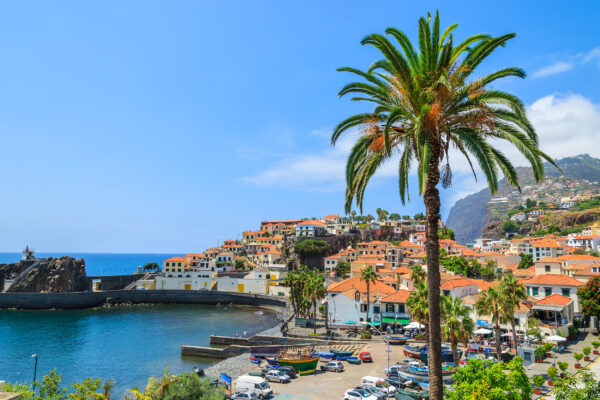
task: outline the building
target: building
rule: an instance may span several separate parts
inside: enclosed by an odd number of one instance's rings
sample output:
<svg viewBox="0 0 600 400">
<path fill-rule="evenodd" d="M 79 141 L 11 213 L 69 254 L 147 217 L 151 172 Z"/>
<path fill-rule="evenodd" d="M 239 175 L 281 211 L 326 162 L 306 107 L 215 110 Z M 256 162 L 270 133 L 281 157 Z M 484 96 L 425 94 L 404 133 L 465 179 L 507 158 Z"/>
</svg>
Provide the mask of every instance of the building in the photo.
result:
<svg viewBox="0 0 600 400">
<path fill-rule="evenodd" d="M 334 271 L 338 264 L 340 260 L 340 254 L 336 254 L 331 256 L 325 257 L 324 262 L 324 269 L 329 272 Z"/>
<path fill-rule="evenodd" d="M 568 334 L 568 328 L 573 322 L 575 310 L 574 307 L 575 303 L 571 297 L 555 293 L 535 302 L 531 310 L 531 316 L 540 320 L 542 324 L 541 328 L 543 333 L 547 335 L 551 335 L 559 333 L 564 334 Z"/>
<path fill-rule="evenodd" d="M 477 281 L 472 279 L 466 278 L 458 278 L 454 279 L 447 280 L 441 283 L 440 287 L 442 294 L 447 296 L 450 295 L 454 297 L 462 298 L 479 292 L 478 283 Z"/>
<path fill-rule="evenodd" d="M 381 323 L 388 324 L 396 324 L 405 325 L 410 323 L 411 316 L 407 307 L 406 306 L 406 302 L 411 293 L 410 291 L 402 289 L 381 298 Z"/>
<path fill-rule="evenodd" d="M 574 303 L 574 312 L 579 314 L 580 310 L 577 295 L 577 289 L 585 284 L 584 283 L 574 278 L 561 274 L 545 274 L 541 275 L 537 275 L 523 282 L 525 284 L 527 295 L 531 296 L 537 300 L 540 300 L 553 294 L 559 294 L 565 297 L 569 297 Z"/>
<path fill-rule="evenodd" d="M 178 274 L 180 278 L 185 273 L 186 267 L 186 257 L 175 256 L 177 257 L 172 257 L 163 261 L 163 275 L 170 277 L 176 277 Z"/>
<path fill-rule="evenodd" d="M 327 225 L 321 221 L 311 220 L 307 220 L 296 224 L 296 236 L 301 237 L 310 237 L 321 236 L 325 235 L 327 229 Z"/>
</svg>

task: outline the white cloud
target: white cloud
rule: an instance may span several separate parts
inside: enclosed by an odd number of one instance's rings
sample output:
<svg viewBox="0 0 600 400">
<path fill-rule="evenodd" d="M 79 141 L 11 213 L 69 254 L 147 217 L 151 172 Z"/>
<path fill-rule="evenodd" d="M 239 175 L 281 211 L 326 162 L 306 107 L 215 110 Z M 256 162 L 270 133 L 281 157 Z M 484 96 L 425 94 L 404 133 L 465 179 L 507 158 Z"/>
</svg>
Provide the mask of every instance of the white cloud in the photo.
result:
<svg viewBox="0 0 600 400">
<path fill-rule="evenodd" d="M 557 74 L 571 70 L 577 66 L 582 65 L 595 60 L 597 61 L 598 66 L 600 66 L 600 47 L 597 47 L 585 53 L 580 53 L 569 57 L 565 60 L 559 61 L 547 66 L 541 68 L 532 73 L 532 78 L 541 78 Z"/>
<path fill-rule="evenodd" d="M 575 65 L 571 62 L 566 62 L 562 61 L 539 69 L 535 71 L 532 75 L 532 77 L 537 78 L 544 77 L 557 74 L 571 70 Z"/>
</svg>

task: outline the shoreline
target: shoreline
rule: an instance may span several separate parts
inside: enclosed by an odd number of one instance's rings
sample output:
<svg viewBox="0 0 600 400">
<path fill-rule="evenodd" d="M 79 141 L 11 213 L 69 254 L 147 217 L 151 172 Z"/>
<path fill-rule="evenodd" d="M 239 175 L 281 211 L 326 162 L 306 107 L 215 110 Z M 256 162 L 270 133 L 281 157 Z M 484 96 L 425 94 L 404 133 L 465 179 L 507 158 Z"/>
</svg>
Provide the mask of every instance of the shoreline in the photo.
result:
<svg viewBox="0 0 600 400">
<path fill-rule="evenodd" d="M 242 375 L 246 374 L 250 370 L 252 364 L 249 362 L 250 354 L 246 353 L 240 355 L 221 360 L 210 365 L 204 369 L 205 375 L 207 376 L 219 378 L 221 373 L 224 373 L 228 375 L 233 379 L 235 379 Z M 282 322 L 278 320 L 275 326 L 257 333 L 257 335 L 265 335 L 281 337 L 281 330 Z"/>
</svg>

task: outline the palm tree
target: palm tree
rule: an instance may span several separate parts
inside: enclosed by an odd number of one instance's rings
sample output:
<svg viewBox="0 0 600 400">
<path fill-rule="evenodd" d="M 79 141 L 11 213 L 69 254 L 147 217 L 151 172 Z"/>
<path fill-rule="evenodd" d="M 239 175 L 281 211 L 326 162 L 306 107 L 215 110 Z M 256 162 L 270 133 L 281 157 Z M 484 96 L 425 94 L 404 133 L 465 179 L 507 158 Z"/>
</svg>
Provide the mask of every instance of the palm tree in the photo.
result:
<svg viewBox="0 0 600 400">
<path fill-rule="evenodd" d="M 463 304 L 462 299 L 451 296 L 441 296 L 441 310 L 443 322 L 442 333 L 443 337 L 450 342 L 455 365 L 458 365 L 460 358 L 458 354 L 458 345 L 459 341 L 466 344 L 468 340 L 473 334 L 474 324 L 471 318 L 469 317 L 471 309 Z"/>
<path fill-rule="evenodd" d="M 357 214 L 355 210 L 353 210 L 350 212 L 351 218 L 354 221 L 356 221 Z"/>
<path fill-rule="evenodd" d="M 452 32 L 459 26 L 452 24 L 440 34 L 439 14 L 431 21 L 431 15 L 419 20 L 418 43 L 416 49 L 405 33 L 395 28 L 387 28 L 386 34 L 398 42 L 399 49 L 383 34 L 371 34 L 362 40 L 362 44 L 375 46 L 384 58 L 374 62 L 366 72 L 352 68 L 338 69 L 360 76 L 364 81 L 349 83 L 340 90 L 339 96 L 352 94 L 352 100 L 374 102 L 372 111 L 351 116 L 337 125 L 332 134 L 333 145 L 346 130 L 358 127 L 362 134 L 353 147 L 347 161 L 345 209 L 350 210 L 353 200 L 362 211 L 364 193 L 370 179 L 385 162 L 399 155 L 399 192 L 403 204 L 408 196 L 409 173 L 415 160 L 420 192 L 423 196 L 427 215 L 426 248 L 428 267 L 430 322 L 429 364 L 431 400 L 441 400 L 443 388 L 441 362 L 440 297 L 439 249 L 437 225 L 440 218 L 440 198 L 438 184 L 447 187 L 453 183 L 449 155 L 452 148 L 466 158 L 472 167 L 472 158 L 483 171 L 492 194 L 498 190 L 498 168 L 510 184 L 518 187 L 517 173 L 509 159 L 497 148 L 491 145 L 488 139 L 503 141 L 515 146 L 531 165 L 535 181 L 542 181 L 544 174 L 542 159 L 555 163 L 538 148 L 538 138 L 526 115 L 525 108 L 520 99 L 509 93 L 489 88 L 499 79 L 507 77 L 525 77 L 524 71 L 518 68 L 510 67 L 476 78 L 473 73 L 488 56 L 516 35 L 512 33 L 496 37 L 485 34 L 476 34 L 455 45 Z"/>
<path fill-rule="evenodd" d="M 516 332 L 514 313 L 520 307 L 520 302 L 526 300 L 527 296 L 525 287 L 522 283 L 520 284 L 512 274 L 509 274 L 504 276 L 500 284 L 499 288 L 503 297 L 505 306 L 503 315 L 504 319 L 510 321 L 511 325 L 513 342 L 514 344 L 515 354 L 517 354 L 518 348 L 518 342 Z"/>
<path fill-rule="evenodd" d="M 492 318 L 492 323 L 494 324 L 494 328 L 496 344 L 496 351 L 498 359 L 500 361 L 501 347 L 501 342 L 500 344 L 501 337 L 500 322 L 504 314 L 505 306 L 505 300 L 500 289 L 496 289 L 490 286 L 488 289 L 482 292 L 480 297 L 476 304 L 476 308 L 479 314 L 490 315 Z"/>
<path fill-rule="evenodd" d="M 415 285 L 420 282 L 424 280 L 426 276 L 426 273 L 422 266 L 418 264 L 412 266 L 411 277 L 411 279 Z"/>
<path fill-rule="evenodd" d="M 293 315 L 298 315 L 298 303 L 296 294 L 297 292 L 296 288 L 299 281 L 299 272 L 295 270 L 291 270 L 288 274 L 284 279 L 283 285 L 290 288 L 290 300 L 293 310 Z"/>
<path fill-rule="evenodd" d="M 314 312 L 314 323 L 313 325 L 315 335 L 316 333 L 317 306 L 317 301 L 322 299 L 326 293 L 326 289 L 324 283 L 325 282 L 324 278 L 321 274 L 314 270 L 310 270 L 307 274 L 307 279 L 305 287 L 305 292 L 304 296 L 312 303 Z"/>
<path fill-rule="evenodd" d="M 369 323 L 370 297 L 370 283 L 376 281 L 379 277 L 375 270 L 370 266 L 369 266 L 362 270 L 360 276 L 360 280 L 365 281 L 366 285 L 367 293 L 367 309 L 366 322 Z"/>
<path fill-rule="evenodd" d="M 415 291 L 411 292 L 406 302 L 406 305 L 410 311 L 411 319 L 415 320 L 424 325 L 428 334 L 429 334 L 429 315 L 428 292 L 428 286 L 426 281 L 420 281 L 415 284 Z"/>
</svg>

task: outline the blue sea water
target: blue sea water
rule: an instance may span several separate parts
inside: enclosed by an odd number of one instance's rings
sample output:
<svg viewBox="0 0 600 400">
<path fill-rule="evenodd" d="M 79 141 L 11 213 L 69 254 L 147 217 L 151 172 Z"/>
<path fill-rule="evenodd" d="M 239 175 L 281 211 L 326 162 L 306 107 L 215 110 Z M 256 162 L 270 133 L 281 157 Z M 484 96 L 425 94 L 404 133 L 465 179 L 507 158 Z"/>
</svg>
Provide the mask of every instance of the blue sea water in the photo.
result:
<svg viewBox="0 0 600 400">
<path fill-rule="evenodd" d="M 138 267 L 150 262 L 155 262 L 162 266 L 162 261 L 173 256 L 180 256 L 183 254 L 150 254 L 102 253 L 71 253 L 67 252 L 59 253 L 45 253 L 41 252 L 36 254 L 37 257 L 53 257 L 70 256 L 77 259 L 82 258 L 85 260 L 87 276 L 119 275 L 122 274 L 130 274 L 136 272 Z M 0 253 L 0 264 L 17 262 L 21 260 L 21 253 Z"/>
<path fill-rule="evenodd" d="M 208 346 L 210 334 L 223 335 L 241 334 L 245 331 L 251 334 L 270 328 L 275 324 L 276 315 L 268 310 L 239 306 L 226 309 L 205 305 L 134 305 L 84 310 L 56 310 L 40 311 L 0 310 L 0 379 L 9 382 L 31 382 L 33 378 L 34 361 L 30 355 L 38 354 L 38 380 L 50 370 L 56 368 L 63 376 L 63 382 L 69 387 L 74 382 L 90 377 L 115 380 L 115 398 L 120 399 L 124 397 L 125 390 L 137 386 L 143 388 L 151 375 L 159 376 L 168 365 L 172 373 L 191 371 L 194 366 L 204 367 L 215 360 L 181 358 L 180 347 L 184 344 Z M 71 256 L 85 259 L 88 276 L 131 273 L 147 262 L 161 262 L 172 254 L 92 254 L 65 253 Z M 0 253 L 0 263 L 14 262 L 20 260 L 20 253 Z M 56 257 L 66 254 L 38 253 L 39 257 L 52 256 Z"/>
</svg>

